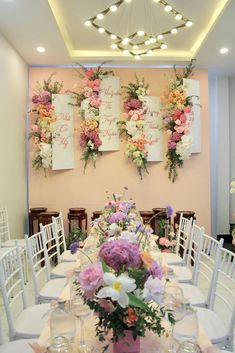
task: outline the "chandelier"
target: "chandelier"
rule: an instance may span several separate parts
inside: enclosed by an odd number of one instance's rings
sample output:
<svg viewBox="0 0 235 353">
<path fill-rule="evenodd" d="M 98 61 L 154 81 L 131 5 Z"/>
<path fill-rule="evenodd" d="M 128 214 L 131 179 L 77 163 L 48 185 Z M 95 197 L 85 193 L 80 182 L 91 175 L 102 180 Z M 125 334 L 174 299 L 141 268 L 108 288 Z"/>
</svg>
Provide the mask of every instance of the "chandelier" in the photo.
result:
<svg viewBox="0 0 235 353">
<path fill-rule="evenodd" d="M 127 55 L 131 55 L 137 60 L 146 55 L 152 55 L 155 50 L 164 50 L 168 48 L 166 40 L 167 36 L 176 34 L 180 29 L 192 27 L 193 22 L 186 17 L 165 0 L 153 0 L 153 3 L 156 3 L 156 6 L 160 6 L 164 12 L 174 17 L 175 21 L 179 23 L 177 25 L 159 33 L 149 33 L 143 29 L 140 29 L 125 37 L 108 29 L 101 25 L 103 19 L 111 13 L 117 13 L 120 7 L 127 6 L 134 0 L 119 0 L 95 15 L 84 22 L 84 25 L 88 27 L 93 27 L 100 33 L 109 36 L 111 43 L 110 47 L 114 50 L 122 51 L 123 54 Z"/>
</svg>

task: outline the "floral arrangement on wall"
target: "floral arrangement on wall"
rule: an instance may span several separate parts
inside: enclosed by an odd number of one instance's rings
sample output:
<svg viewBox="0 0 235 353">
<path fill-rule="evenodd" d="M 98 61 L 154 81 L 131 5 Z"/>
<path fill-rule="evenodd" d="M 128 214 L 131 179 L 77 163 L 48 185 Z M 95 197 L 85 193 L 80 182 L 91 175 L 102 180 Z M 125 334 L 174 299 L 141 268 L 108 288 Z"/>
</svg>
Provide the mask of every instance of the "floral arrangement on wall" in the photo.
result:
<svg viewBox="0 0 235 353">
<path fill-rule="evenodd" d="M 80 138 L 79 142 L 83 150 L 82 155 L 82 159 L 84 162 L 84 170 L 86 167 L 88 162 L 92 161 L 95 167 L 98 156 L 102 152 L 99 152 L 99 148 L 102 144 L 99 134 L 99 124 L 100 114 L 99 109 L 101 104 L 100 91 L 100 87 L 102 78 L 109 75 L 113 75 L 113 72 L 109 70 L 103 70 L 102 66 L 104 63 L 94 69 L 92 68 L 87 68 L 81 65 L 82 73 L 78 72 L 80 77 L 82 78 L 82 86 L 79 92 L 72 91 L 73 97 L 73 105 L 78 106 L 79 108 L 79 113 L 82 118 L 82 122 L 80 128 Z"/>
<path fill-rule="evenodd" d="M 184 161 L 190 157 L 191 153 L 190 152 L 193 140 L 192 136 L 189 131 L 189 126 L 188 115 L 191 111 L 192 107 L 192 97 L 186 95 L 186 88 L 183 81 L 184 78 L 189 78 L 193 73 L 193 60 L 184 70 L 182 74 L 177 73 L 174 66 L 175 77 L 169 79 L 168 87 L 163 96 L 161 97 L 163 106 L 163 120 L 164 128 L 168 137 L 167 163 L 166 168 L 168 169 L 169 179 L 173 182 L 175 181 L 178 175 L 177 171 L 178 167 L 183 167 Z"/>
<path fill-rule="evenodd" d="M 120 134 L 124 133 L 127 137 L 126 156 L 132 160 L 136 165 L 141 178 L 142 180 L 143 170 L 147 172 L 147 157 L 148 153 L 145 146 L 149 143 L 146 135 L 144 131 L 144 115 L 146 111 L 144 104 L 144 100 L 145 96 L 150 94 L 149 85 L 144 83 L 144 79 L 141 80 L 135 75 L 136 81 L 135 83 L 130 83 L 126 86 L 122 87 L 125 93 L 124 109 L 125 115 L 125 120 L 119 121 L 119 126 Z"/>
<path fill-rule="evenodd" d="M 43 168 L 45 170 L 51 168 L 52 164 L 52 143 L 53 139 L 54 125 L 56 118 L 53 104 L 52 99 L 52 94 L 57 94 L 61 92 L 63 86 L 63 82 L 53 81 L 53 76 L 56 74 L 54 73 L 46 80 L 44 80 L 43 84 L 38 83 L 37 87 L 33 96 L 31 100 L 33 106 L 29 114 L 32 120 L 31 129 L 29 136 L 30 139 L 33 139 L 35 149 L 34 152 L 34 157 L 32 163 L 34 168 L 37 169 Z"/>
</svg>

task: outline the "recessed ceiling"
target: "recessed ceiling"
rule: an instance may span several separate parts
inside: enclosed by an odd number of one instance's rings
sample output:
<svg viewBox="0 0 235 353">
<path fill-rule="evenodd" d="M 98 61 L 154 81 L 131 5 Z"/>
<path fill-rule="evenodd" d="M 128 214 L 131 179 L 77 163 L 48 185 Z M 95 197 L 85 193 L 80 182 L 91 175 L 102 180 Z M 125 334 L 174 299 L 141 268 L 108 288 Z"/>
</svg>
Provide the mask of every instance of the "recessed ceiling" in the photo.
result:
<svg viewBox="0 0 235 353">
<path fill-rule="evenodd" d="M 112 42 L 108 36 L 99 33 L 95 28 L 84 26 L 84 21 L 117 1 L 106 0 L 12 0 L 0 0 L 0 31 L 30 65 L 43 65 L 47 66 L 66 65 L 72 65 L 76 62 L 96 64 L 106 60 L 112 60 L 111 65 L 152 66 L 182 64 L 193 57 L 197 57 L 197 66 L 207 68 L 229 74 L 235 74 L 235 34 L 234 30 L 235 16 L 235 0 L 168 0 L 172 7 L 181 13 L 187 18 L 193 21 L 193 27 L 179 29 L 178 33 L 164 36 L 164 41 L 169 45 L 167 50 L 158 50 L 152 55 L 148 55 L 137 62 L 131 57 L 109 47 Z M 127 36 L 133 31 L 143 28 L 151 34 L 157 34 L 177 25 L 182 22 L 175 20 L 173 15 L 164 12 L 164 7 L 150 0 L 132 0 L 132 3 L 125 4 L 114 13 L 105 16 L 103 24 L 119 35 Z M 220 55 L 219 50 L 223 47 L 228 47 L 229 51 L 226 55 Z M 36 49 L 40 46 L 45 47 L 46 51 L 39 54 Z"/>
<path fill-rule="evenodd" d="M 106 33 L 99 33 L 97 29 L 93 26 L 85 27 L 84 22 L 102 12 L 116 2 L 109 0 L 101 0 L 94 2 L 94 0 L 79 1 L 75 0 L 66 1 L 62 0 L 48 0 L 63 38 L 71 57 L 76 60 L 95 58 L 96 59 L 123 59 L 128 60 L 118 48 L 114 50 L 110 48 L 112 42 Z M 222 12 L 229 0 L 199 0 L 195 1 L 183 0 L 172 0 L 170 3 L 177 12 L 183 14 L 184 18 L 192 20 L 194 26 L 179 28 L 178 34 L 169 34 L 164 36 L 163 42 L 168 45 L 168 50 L 156 50 L 153 55 L 146 55 L 145 61 L 154 61 L 158 58 L 162 59 L 181 60 L 189 60 L 196 55 L 201 45 L 209 32 Z M 105 15 L 103 20 L 95 19 L 95 26 L 105 28 L 109 33 L 114 33 L 123 38 L 127 37 L 141 29 L 154 37 L 158 34 L 163 33 L 169 30 L 185 23 L 184 21 L 177 21 L 171 11 L 168 13 L 164 10 L 163 1 L 156 3 L 151 0 L 132 0 L 131 3 L 123 2 L 116 12 L 109 12 Z M 135 37 L 132 43 L 136 44 Z M 130 56 L 129 61 L 134 59 Z"/>
</svg>

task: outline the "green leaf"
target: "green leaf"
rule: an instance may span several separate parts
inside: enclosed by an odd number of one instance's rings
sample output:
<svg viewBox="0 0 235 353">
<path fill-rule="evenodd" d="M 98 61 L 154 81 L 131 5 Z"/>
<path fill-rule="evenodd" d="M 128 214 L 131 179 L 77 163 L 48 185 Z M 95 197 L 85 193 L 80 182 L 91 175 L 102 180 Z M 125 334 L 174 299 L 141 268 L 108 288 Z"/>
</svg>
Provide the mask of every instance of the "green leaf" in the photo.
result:
<svg viewBox="0 0 235 353">
<path fill-rule="evenodd" d="M 104 273 L 109 272 L 111 272 L 110 269 L 104 261 L 102 261 L 102 268 Z"/>
<path fill-rule="evenodd" d="M 127 294 L 129 298 L 129 305 L 139 308 L 144 309 L 148 306 L 144 303 L 144 302 L 133 294 L 131 293 L 127 293 Z"/>
</svg>

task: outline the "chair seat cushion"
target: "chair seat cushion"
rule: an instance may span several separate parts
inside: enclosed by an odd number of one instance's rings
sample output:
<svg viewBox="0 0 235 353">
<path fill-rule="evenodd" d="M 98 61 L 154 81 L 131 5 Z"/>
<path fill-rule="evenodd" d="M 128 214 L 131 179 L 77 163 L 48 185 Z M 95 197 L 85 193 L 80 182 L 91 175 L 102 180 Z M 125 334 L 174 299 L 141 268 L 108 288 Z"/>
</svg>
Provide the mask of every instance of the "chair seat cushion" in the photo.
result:
<svg viewBox="0 0 235 353">
<path fill-rule="evenodd" d="M 61 255 L 61 261 L 64 262 L 76 262 L 77 260 L 77 254 L 71 254 L 70 250 L 68 250 L 64 251 Z"/>
<path fill-rule="evenodd" d="M 174 265 L 172 266 L 168 266 L 173 269 L 174 272 L 177 277 L 179 282 L 191 282 L 192 280 L 192 274 L 189 268 L 188 268 L 184 266 L 178 266 Z"/>
<path fill-rule="evenodd" d="M 16 337 L 27 338 L 34 338 L 39 337 L 43 328 L 48 320 L 50 308 L 50 304 L 40 304 L 38 305 L 33 305 L 28 307 L 22 311 L 15 321 Z"/>
<path fill-rule="evenodd" d="M 18 352 L 27 353 L 33 353 L 33 349 L 31 348 L 30 344 L 36 343 L 36 339 L 35 338 L 33 339 L 20 340 L 4 343 L 0 348 L 0 353 L 14 353 Z"/>
<path fill-rule="evenodd" d="M 219 317 L 214 311 L 208 309 L 202 308 L 198 308 L 196 309 L 199 322 L 202 326 L 204 329 L 208 337 L 213 344 L 217 344 L 226 340 L 228 334 L 228 330 L 226 328 L 224 324 Z"/>
<path fill-rule="evenodd" d="M 178 265 L 183 263 L 183 259 L 178 255 L 173 253 L 162 253 L 162 257 L 164 261 L 165 262 L 169 265 Z"/>
<path fill-rule="evenodd" d="M 74 262 L 63 262 L 59 264 L 52 269 L 51 274 L 52 278 L 65 278 L 69 272 L 75 268 L 76 266 Z"/>
<path fill-rule="evenodd" d="M 185 283 L 180 283 L 180 288 L 182 288 L 184 297 L 187 299 L 189 299 L 190 304 L 194 306 L 202 306 L 202 307 L 206 305 L 206 299 L 204 295 L 201 290 L 197 287 L 193 285 Z"/>
<path fill-rule="evenodd" d="M 64 278 L 57 278 L 59 279 L 54 279 L 47 282 L 40 291 L 40 297 L 41 301 L 55 300 L 59 298 L 63 290 L 67 283 L 67 280 Z"/>
<path fill-rule="evenodd" d="M 22 248 L 26 248 L 26 244 L 25 239 L 24 239 L 12 239 L 8 240 L 2 243 L 1 246 L 4 247 L 15 247 L 15 241 L 17 240 L 18 242 L 19 247 Z"/>
</svg>

